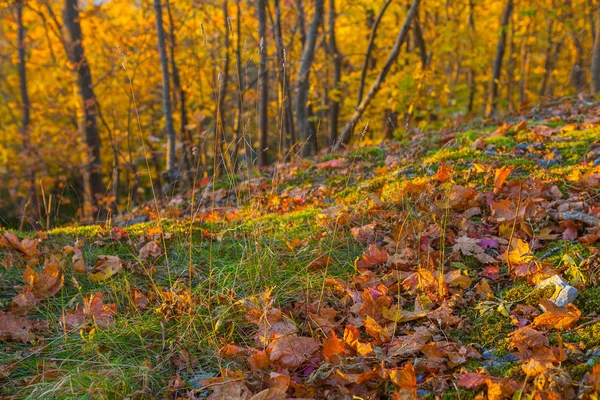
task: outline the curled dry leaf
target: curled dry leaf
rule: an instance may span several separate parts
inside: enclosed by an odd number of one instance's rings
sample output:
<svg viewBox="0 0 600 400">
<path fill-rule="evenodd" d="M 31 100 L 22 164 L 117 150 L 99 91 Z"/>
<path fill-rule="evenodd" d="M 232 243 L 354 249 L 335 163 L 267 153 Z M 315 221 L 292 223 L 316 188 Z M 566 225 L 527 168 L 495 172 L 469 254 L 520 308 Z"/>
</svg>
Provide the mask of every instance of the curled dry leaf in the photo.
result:
<svg viewBox="0 0 600 400">
<path fill-rule="evenodd" d="M 26 312 L 28 308 L 33 307 L 41 301 L 54 295 L 62 288 L 64 281 L 64 276 L 61 264 L 56 257 L 52 256 L 46 260 L 44 268 L 41 274 L 36 271 L 28 265 L 23 273 L 23 279 L 26 285 L 23 292 L 13 298 L 13 303 L 16 308 L 21 310 L 18 312 Z"/>
<path fill-rule="evenodd" d="M 388 260 L 388 252 L 384 249 L 380 249 L 374 244 L 370 244 L 363 254 L 361 259 L 357 259 L 355 263 L 357 269 L 364 269 L 371 268 L 378 265 L 385 264 Z"/>
<path fill-rule="evenodd" d="M 123 267 L 123 263 L 118 256 L 108 255 L 99 255 L 98 260 L 92 270 L 88 275 L 89 279 L 95 282 L 102 282 L 107 280 L 114 275 L 121 271 Z"/>
</svg>

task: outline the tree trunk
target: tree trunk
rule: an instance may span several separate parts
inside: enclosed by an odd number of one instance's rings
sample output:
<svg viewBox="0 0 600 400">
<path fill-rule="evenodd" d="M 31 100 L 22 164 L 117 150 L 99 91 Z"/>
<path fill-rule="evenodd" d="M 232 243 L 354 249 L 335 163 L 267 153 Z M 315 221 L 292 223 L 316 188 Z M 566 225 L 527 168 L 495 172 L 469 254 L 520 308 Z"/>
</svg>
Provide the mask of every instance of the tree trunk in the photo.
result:
<svg viewBox="0 0 600 400">
<path fill-rule="evenodd" d="M 275 0 L 275 38 L 277 50 L 278 70 L 280 91 L 282 95 L 283 109 L 283 114 L 284 146 L 286 155 L 283 159 L 287 159 L 287 154 L 292 149 L 295 144 L 295 138 L 293 114 L 292 97 L 290 86 L 290 82 L 282 36 L 281 23 L 281 19 L 280 0 Z"/>
<path fill-rule="evenodd" d="M 554 19 L 549 19 L 547 26 L 547 42 L 545 55 L 544 68 L 544 73 L 543 75 L 539 93 L 540 97 L 544 97 L 546 95 L 548 84 L 553 67 L 552 59 L 553 57 L 554 43 L 552 39 L 552 35 L 554 23 Z"/>
<path fill-rule="evenodd" d="M 337 141 L 331 149 L 335 152 L 348 138 L 354 125 L 356 124 L 373 98 L 378 92 L 385 79 L 387 74 L 396 60 L 399 54 L 401 46 L 406 38 L 412 20 L 416 14 L 421 0 L 414 0 L 410 8 L 392 49 L 385 64 L 381 70 L 376 80 L 372 85 L 369 91 L 361 101 L 359 105 L 354 112 L 352 116 L 343 129 Z"/>
<path fill-rule="evenodd" d="M 337 140 L 340 103 L 341 94 L 340 96 L 341 66 L 342 56 L 337 45 L 335 34 L 336 13 L 335 6 L 335 0 L 329 0 L 329 43 L 328 41 L 330 55 L 331 53 L 334 72 L 333 83 L 333 88 L 336 92 L 334 98 L 329 97 L 329 123 L 330 127 L 329 142 L 330 147 Z"/>
<path fill-rule="evenodd" d="M 595 38 L 593 46 L 592 61 L 591 70 L 591 89 L 593 94 L 595 95 L 600 92 L 600 4 L 598 4 L 597 9 L 597 18 L 596 27 Z"/>
<path fill-rule="evenodd" d="M 215 123 L 215 151 L 214 176 L 220 176 L 221 172 L 221 165 L 227 168 L 231 169 L 232 167 L 226 144 L 226 129 L 225 110 L 224 103 L 228 93 L 229 73 L 229 37 L 228 7 L 227 9 L 228 0 L 223 0 L 222 7 L 222 13 L 225 32 L 223 47 L 225 52 L 224 57 L 224 63 L 222 71 L 218 77 L 218 93 Z"/>
<path fill-rule="evenodd" d="M 490 87 L 488 103 L 488 109 L 486 113 L 489 116 L 493 115 L 496 111 L 497 107 L 499 82 L 501 74 L 502 64 L 506 46 L 506 42 L 507 32 L 506 32 L 513 9 L 513 0 L 508 0 L 505 8 L 503 12 L 500 27 L 500 35 L 497 46 L 495 59 L 493 67 L 493 75 L 490 83 Z"/>
<path fill-rule="evenodd" d="M 521 54 L 521 76 L 519 86 L 519 100 L 521 105 L 522 105 L 528 102 L 527 94 L 528 88 L 529 77 L 530 61 L 530 47 L 528 42 L 534 28 L 534 21 L 535 20 L 531 19 L 526 28 L 526 34 L 522 37 Z"/>
<path fill-rule="evenodd" d="M 374 46 L 374 41 L 376 37 L 378 28 L 381 21 L 386 10 L 391 3 L 392 0 L 386 0 L 379 13 L 372 25 L 369 37 L 367 48 L 365 55 L 365 59 L 362 68 L 360 81 L 358 89 L 358 94 L 357 107 L 359 106 L 361 101 L 363 97 L 364 88 L 366 77 L 367 72 L 369 68 L 370 62 L 372 58 L 372 53 Z"/>
<path fill-rule="evenodd" d="M 188 181 L 191 182 L 192 176 L 190 172 L 193 167 L 190 157 L 188 149 L 193 143 L 186 127 L 188 123 L 185 92 L 181 84 L 180 76 L 175 57 L 176 42 L 174 20 L 173 18 L 169 0 L 166 0 L 165 6 L 169 22 L 169 47 L 172 77 L 175 95 L 174 108 L 176 108 L 179 104 L 179 109 L 181 122 L 180 127 L 180 138 L 182 145 L 182 156 L 185 169 L 188 176 Z"/>
<path fill-rule="evenodd" d="M 469 88 L 468 113 L 470 113 L 473 111 L 475 95 L 477 90 L 476 85 L 476 73 L 475 69 L 473 65 L 470 66 L 469 73 L 468 81 Z M 469 12 L 468 19 L 470 31 L 470 35 L 469 39 L 470 47 L 471 54 L 474 54 L 475 48 L 474 42 L 476 33 L 474 15 L 474 0 L 469 0 Z"/>
<path fill-rule="evenodd" d="M 63 13 L 65 44 L 73 75 L 77 86 L 83 117 L 79 119 L 78 126 L 87 146 L 84 159 L 85 164 L 83 173 L 84 181 L 84 214 L 86 218 L 92 217 L 92 209 L 105 194 L 105 186 L 102 180 L 100 151 L 101 145 L 97 122 L 96 107 L 96 99 L 93 89 L 92 75 L 86 58 L 82 40 L 82 34 L 79 16 L 78 0 L 65 0 L 65 5 Z M 102 215 L 104 210 L 98 210 Z"/>
<path fill-rule="evenodd" d="M 25 35 L 25 28 L 23 22 L 23 11 L 25 4 L 25 0 L 17 0 L 16 4 L 18 31 L 18 68 L 22 106 L 21 133 L 24 157 L 29 166 L 28 168 L 29 190 L 28 210 L 24 210 L 24 215 L 29 211 L 31 216 L 30 221 L 34 228 L 39 229 L 40 212 L 37 193 L 35 167 L 32 162 L 34 158 L 31 147 L 30 130 L 30 115 L 31 105 L 28 93 L 26 66 Z"/>
<path fill-rule="evenodd" d="M 268 85 L 267 62 L 267 47 L 266 26 L 267 22 L 266 17 L 266 0 L 258 0 L 257 4 L 258 8 L 259 32 L 260 42 L 259 53 L 260 51 L 259 66 L 258 89 L 258 123 L 259 137 L 258 164 L 261 168 L 268 164 L 267 152 L 268 142 Z"/>
<path fill-rule="evenodd" d="M 177 178 L 176 164 L 175 133 L 173 122 L 171 103 L 170 79 L 169 74 L 168 60 L 165 43 L 165 35 L 163 23 L 161 0 L 154 0 L 154 7 L 156 23 L 157 36 L 158 46 L 162 76 L 162 87 L 163 111 L 165 118 L 165 130 L 167 137 L 167 154 L 166 177 L 169 182 L 174 182 Z"/>
<path fill-rule="evenodd" d="M 308 120 L 308 109 L 307 111 L 310 72 L 314 59 L 317 36 L 319 26 L 323 17 L 324 9 L 324 0 L 315 0 L 315 8 L 313 18 L 306 39 L 301 59 L 300 69 L 298 75 L 297 84 L 296 105 L 295 105 L 299 131 L 301 136 L 305 139 L 306 143 L 303 149 L 303 156 L 308 156 L 312 153 L 316 153 L 316 133 L 310 127 Z"/>
</svg>

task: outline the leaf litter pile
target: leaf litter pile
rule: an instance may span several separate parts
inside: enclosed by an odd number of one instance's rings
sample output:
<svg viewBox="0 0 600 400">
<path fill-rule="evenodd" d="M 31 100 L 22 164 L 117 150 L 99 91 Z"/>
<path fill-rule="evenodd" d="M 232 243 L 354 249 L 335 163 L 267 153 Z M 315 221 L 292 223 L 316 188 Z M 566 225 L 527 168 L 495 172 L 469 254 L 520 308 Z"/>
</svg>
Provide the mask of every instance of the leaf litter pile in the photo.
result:
<svg viewBox="0 0 600 400">
<path fill-rule="evenodd" d="M 0 329 L 2 396 L 20 398 L 112 397 L 109 387 L 128 398 L 295 399 L 533 398 L 538 399 L 596 398 L 600 390 L 600 110 L 583 101 L 565 100 L 562 104 L 503 123 L 417 134 L 389 145 L 329 156 L 316 162 L 302 160 L 269 170 L 271 179 L 254 178 L 226 188 L 200 187 L 192 205 L 190 193 L 159 201 L 161 213 L 150 206 L 136 210 L 130 217 L 148 216 L 150 223 L 121 227 L 49 232 L 23 238 L 5 230 L 0 238 L 2 252 Z M 221 255 L 214 245 L 249 243 L 277 228 L 278 220 L 308 211 L 307 218 L 286 227 L 261 251 L 270 252 L 277 269 L 250 277 L 239 271 L 218 281 L 218 268 L 186 241 L 205 243 L 216 260 Z M 125 366 L 107 361 L 116 358 L 126 364 L 127 347 L 135 346 L 139 363 L 122 378 Z M 246 247 L 227 262 L 241 264 L 249 251 Z M 293 268 L 297 269 L 278 282 L 272 275 Z M 271 221 L 254 232 L 249 221 Z M 171 215 L 171 223 L 155 220 L 158 214 Z M 78 396 L 72 387 L 84 387 Z"/>
</svg>

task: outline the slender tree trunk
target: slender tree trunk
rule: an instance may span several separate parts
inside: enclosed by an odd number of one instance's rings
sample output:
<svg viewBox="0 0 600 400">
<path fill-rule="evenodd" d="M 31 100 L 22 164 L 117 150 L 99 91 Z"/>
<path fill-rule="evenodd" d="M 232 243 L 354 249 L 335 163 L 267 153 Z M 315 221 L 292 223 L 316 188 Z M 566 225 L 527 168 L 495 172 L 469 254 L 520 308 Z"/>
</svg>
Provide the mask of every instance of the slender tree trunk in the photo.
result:
<svg viewBox="0 0 600 400">
<path fill-rule="evenodd" d="M 247 167 L 250 167 L 252 158 L 252 147 L 249 140 L 247 140 L 244 134 L 243 115 L 243 94 L 244 92 L 242 80 L 241 33 L 241 13 L 240 0 L 236 0 L 236 70 L 238 87 L 237 116 L 236 120 L 235 139 L 233 153 L 234 171 L 237 171 L 239 164 L 238 156 L 239 152 L 239 148 L 242 143 L 245 144 L 245 163 Z"/>
<path fill-rule="evenodd" d="M 179 108 L 181 122 L 180 127 L 180 138 L 182 145 L 182 155 L 184 166 L 189 183 L 194 177 L 189 173 L 193 167 L 189 154 L 188 147 L 192 145 L 192 141 L 188 134 L 189 132 L 186 128 L 188 121 L 186 106 L 186 99 L 185 92 L 181 84 L 180 76 L 175 57 L 176 40 L 175 31 L 175 27 L 169 0 L 166 0 L 165 6 L 169 22 L 169 48 L 174 94 L 174 108 L 180 107 Z"/>
<path fill-rule="evenodd" d="M 363 97 L 365 81 L 367 72 L 369 68 L 370 62 L 372 58 L 372 54 L 374 46 L 374 43 L 379 25 L 386 11 L 392 0 L 386 0 L 375 20 L 372 24 L 367 47 L 365 55 L 365 59 L 362 68 L 360 81 L 358 89 L 358 94 L 357 107 L 359 106 L 361 101 Z"/>
<path fill-rule="evenodd" d="M 102 180 L 100 151 L 101 143 L 97 122 L 96 107 L 96 99 L 93 89 L 92 77 L 83 46 L 78 4 L 77 0 L 65 0 L 65 4 L 63 16 L 64 39 L 71 68 L 77 87 L 83 116 L 78 122 L 79 129 L 85 140 L 87 147 L 85 154 L 85 164 L 83 173 L 84 179 L 85 202 L 84 207 L 84 215 L 87 219 L 92 216 L 92 209 L 105 194 L 105 187 Z M 98 210 L 102 216 L 104 214 L 103 210 Z"/>
<path fill-rule="evenodd" d="M 347 140 L 353 127 L 358 121 L 371 101 L 378 92 L 392 66 L 396 61 L 402 45 L 405 40 L 412 20 L 416 14 L 421 0 L 414 0 L 409 10 L 391 51 L 385 64 L 381 70 L 376 80 L 372 85 L 369 91 L 361 101 L 350 119 L 344 127 L 337 141 L 331 149 L 335 151 Z"/>
<path fill-rule="evenodd" d="M 597 9 L 597 18 L 596 27 L 595 38 L 593 46 L 592 61 L 591 70 L 591 89 L 593 94 L 595 95 L 600 92 L 600 4 L 598 4 Z"/>
<path fill-rule="evenodd" d="M 170 82 L 168 60 L 165 42 L 165 35 L 163 23 L 161 0 L 154 0 L 154 7 L 156 23 L 157 36 L 158 46 L 162 76 L 162 87 L 163 109 L 165 120 L 165 130 L 167 137 L 167 154 L 166 177 L 169 182 L 173 182 L 177 179 L 176 162 L 175 133 L 172 114 Z"/>
<path fill-rule="evenodd" d="M 278 70 L 280 91 L 282 95 L 283 109 L 283 129 L 285 133 L 284 138 L 284 147 L 287 154 L 292 149 L 295 143 L 295 138 L 293 114 L 292 98 L 289 75 L 286 59 L 282 35 L 281 22 L 281 17 L 280 0 L 275 0 L 275 38 L 277 50 Z M 286 155 L 284 159 L 288 157 Z"/>
<path fill-rule="evenodd" d="M 530 59 L 530 51 L 529 38 L 532 34 L 534 26 L 534 21 L 535 20 L 531 19 L 526 28 L 526 32 L 522 39 L 521 56 L 521 77 L 519 87 L 519 100 L 522 105 L 528 102 L 527 94 L 528 88 L 529 79 Z"/>
<path fill-rule="evenodd" d="M 492 115 L 496 112 L 498 97 L 498 90 L 502 67 L 502 63 L 505 51 L 506 45 L 507 30 L 513 9 L 513 0 L 508 0 L 505 8 L 503 12 L 500 27 L 500 36 L 498 41 L 493 69 L 492 79 L 490 83 L 490 87 L 488 103 L 487 116 Z"/>
<path fill-rule="evenodd" d="M 415 18 L 413 21 L 414 41 L 416 46 L 419 50 L 419 55 L 421 60 L 421 64 L 423 71 L 427 66 L 428 62 L 428 58 L 427 52 L 426 45 L 418 18 Z"/>
<path fill-rule="evenodd" d="M 225 33 L 223 45 L 225 54 L 222 72 L 218 77 L 218 89 L 217 110 L 215 129 L 215 176 L 219 176 L 221 172 L 221 164 L 231 170 L 232 166 L 226 145 L 226 128 L 225 109 L 224 104 L 228 93 L 229 75 L 229 39 L 228 4 L 228 0 L 223 0 L 222 7 L 222 11 Z"/>
<path fill-rule="evenodd" d="M 329 97 L 329 123 L 330 127 L 329 142 L 330 146 L 334 144 L 337 139 L 338 131 L 338 126 L 340 103 L 340 89 L 342 56 L 337 45 L 335 34 L 336 13 L 335 6 L 335 0 L 329 0 L 329 43 L 329 51 L 332 57 L 333 69 L 334 69 L 333 88 L 336 93 L 333 98 Z"/>
<path fill-rule="evenodd" d="M 297 87 L 296 102 L 296 112 L 299 132 L 306 142 L 303 151 L 303 156 L 308 156 L 312 153 L 316 153 L 317 149 L 317 142 L 316 133 L 311 128 L 308 122 L 308 112 L 307 108 L 308 98 L 310 70 L 314 60 L 316 43 L 318 34 L 318 29 L 322 21 L 324 10 L 324 0 L 315 0 L 315 8 L 313 18 L 306 39 L 301 59 L 301 63 L 296 86 Z"/>
<path fill-rule="evenodd" d="M 268 84 L 267 61 L 267 45 L 266 26 L 267 22 L 266 17 L 266 0 L 257 0 L 258 10 L 259 29 L 260 45 L 259 49 L 260 53 L 259 63 L 258 100 L 258 122 L 259 138 L 258 161 L 259 166 L 264 168 L 268 163 L 267 151 L 268 143 Z"/>
<path fill-rule="evenodd" d="M 508 49 L 507 81 L 507 103 L 508 111 L 511 112 L 514 110 L 514 101 L 515 73 L 516 66 L 515 47 L 515 28 L 514 15 L 511 15 L 510 22 L 509 51 Z"/>
<path fill-rule="evenodd" d="M 545 55 L 544 68 L 544 73 L 543 75 L 539 93 L 540 97 L 544 97 L 547 92 L 548 83 L 552 69 L 553 64 L 552 61 L 553 55 L 554 43 L 552 39 L 552 35 L 554 24 L 554 19 L 549 19 L 547 26 L 547 42 Z"/>
<path fill-rule="evenodd" d="M 23 10 L 25 6 L 25 0 L 17 0 L 16 4 L 18 31 L 17 45 L 18 49 L 18 69 L 20 85 L 22 111 L 21 128 L 21 134 L 24 153 L 26 161 L 29 165 L 28 171 L 29 189 L 29 207 L 23 212 L 28 212 L 31 217 L 30 222 L 34 228 L 39 228 L 39 221 L 40 211 L 38 207 L 35 167 L 32 162 L 33 158 L 30 134 L 30 119 L 31 105 L 28 91 L 26 67 L 25 31 L 25 27 L 23 23 Z"/>
<path fill-rule="evenodd" d="M 469 71 L 469 95 L 468 106 L 467 108 L 469 113 L 473 112 L 474 105 L 474 101 L 477 90 L 476 83 L 476 72 L 475 67 L 471 64 Z M 468 19 L 470 32 L 470 36 L 469 41 L 471 54 L 474 54 L 475 50 L 475 46 L 474 39 L 475 41 L 476 32 L 474 14 L 474 4 L 473 0 L 469 0 L 469 15 Z"/>
</svg>

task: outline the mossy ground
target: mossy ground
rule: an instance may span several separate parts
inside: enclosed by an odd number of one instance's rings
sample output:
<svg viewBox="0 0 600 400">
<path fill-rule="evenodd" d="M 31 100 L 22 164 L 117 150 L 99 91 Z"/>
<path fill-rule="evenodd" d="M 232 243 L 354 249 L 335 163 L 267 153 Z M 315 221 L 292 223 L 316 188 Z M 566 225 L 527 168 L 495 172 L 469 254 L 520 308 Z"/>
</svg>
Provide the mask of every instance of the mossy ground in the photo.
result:
<svg viewBox="0 0 600 400">
<path fill-rule="evenodd" d="M 230 363 L 217 353 L 224 343 L 252 344 L 251 328 L 239 310 L 238 301 L 272 288 L 276 303 L 283 307 L 299 300 L 329 299 L 324 279 L 335 277 L 347 279 L 355 273 L 354 260 L 364 250 L 345 229 L 320 225 L 317 216 L 327 206 L 339 204 L 358 210 L 374 209 L 372 193 L 391 207 L 400 203 L 408 210 L 420 200 L 403 195 L 407 186 L 425 184 L 444 162 L 453 166 L 453 182 L 480 190 L 494 188 L 490 173 L 473 173 L 474 165 L 500 164 L 515 166 L 515 176 L 540 176 L 562 182 L 563 190 L 574 184 L 562 179 L 575 171 L 585 172 L 591 166 L 582 162 L 588 148 L 598 138 L 599 130 L 558 133 L 560 139 L 544 150 L 558 149 L 565 161 L 547 168 L 538 167 L 535 160 L 514 152 L 516 144 L 534 140 L 530 132 L 510 133 L 505 136 L 488 136 L 496 128 L 475 128 L 456 135 L 456 141 L 441 146 L 438 135 L 428 138 L 426 156 L 418 160 L 404 159 L 400 149 L 396 152 L 376 147 L 365 148 L 346 156 L 352 168 L 361 169 L 360 175 L 342 176 L 335 170 L 300 170 L 286 182 L 286 186 L 323 184 L 334 188 L 332 197 L 320 203 L 297 211 L 273 213 L 243 208 L 240 218 L 216 223 L 165 220 L 139 224 L 126 228 L 130 238 L 121 241 L 98 240 L 109 236 L 110 229 L 98 226 L 63 227 L 47 231 L 46 245 L 57 251 L 81 239 L 85 264 L 92 265 L 100 254 L 116 255 L 124 261 L 140 262 L 136 243 L 149 229 L 159 227 L 173 236 L 163 241 L 164 255 L 151 262 L 141 261 L 142 267 L 156 269 L 156 274 L 148 276 L 126 269 L 105 282 L 97 283 L 67 267 L 64 288 L 55 296 L 42 302 L 32 315 L 49 321 L 49 334 L 32 346 L 12 342 L 0 344 L 0 365 L 18 362 L 9 379 L 1 382 L 0 395 L 36 399 L 122 398 L 127 396 L 138 398 L 170 397 L 168 380 L 179 373 L 184 381 L 191 382 L 196 378 L 209 376 Z M 508 353 L 508 334 L 515 329 L 509 318 L 492 308 L 482 313 L 471 303 L 471 308 L 460 315 L 469 323 L 459 330 L 447 330 L 448 337 L 466 344 L 477 343 L 484 349 L 493 349 L 499 355 Z M 65 331 L 59 323 L 62 314 L 76 306 L 86 295 L 102 291 L 106 303 L 116 303 L 119 313 L 114 324 L 105 329 Z M 153 308 L 141 312 L 135 305 L 131 295 L 131 289 L 150 291 L 189 289 L 197 302 L 174 318 L 166 319 Z M 494 286 L 494 293 L 499 301 L 537 305 L 548 293 L 519 282 Z M 579 262 L 591 254 L 586 246 L 571 244 L 559 238 L 536 253 L 538 257 L 554 247 L 561 248 L 544 260 L 560 270 L 565 253 Z M 7 310 L 23 281 L 21 268 L 2 268 L 1 277 L 0 309 Z M 576 304 L 584 314 L 600 313 L 600 287 L 589 282 L 581 288 Z M 600 346 L 600 322 L 564 334 L 564 341 L 583 343 L 587 349 Z M 488 367 L 488 373 L 520 380 L 519 364 L 507 362 L 500 366 Z M 469 275 L 475 277 L 481 272 L 481 264 L 470 255 L 461 260 Z M 323 254 L 334 260 L 327 268 L 308 271 L 306 266 Z M 476 392 L 461 389 L 447 392 L 443 398 L 474 399 Z M 479 136 L 495 147 L 495 153 L 470 148 Z M 570 366 L 573 376 L 581 377 L 591 366 Z M 384 162 L 390 153 L 398 158 L 396 169 L 388 169 Z M 465 366 L 472 370 L 482 367 L 481 361 Z M 182 363 L 194 364 L 193 369 L 181 368 Z M 590 196 L 599 196 L 598 190 L 590 189 Z M 229 187 L 234 183 L 227 181 L 218 187 Z M 342 155 L 328 155 L 330 161 Z M 190 267 L 194 276 L 189 279 Z"/>
</svg>

